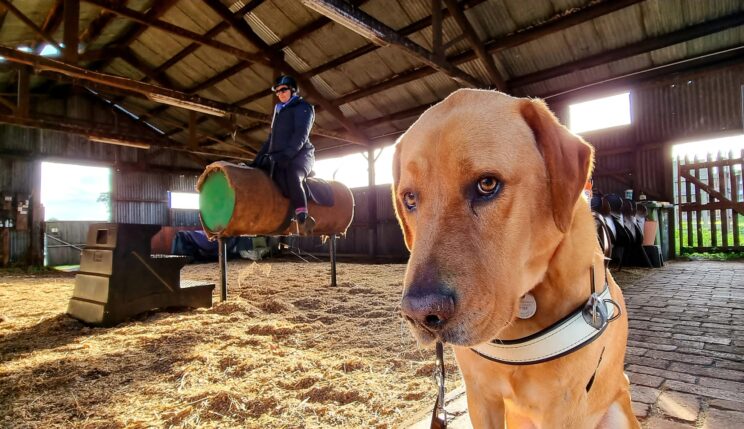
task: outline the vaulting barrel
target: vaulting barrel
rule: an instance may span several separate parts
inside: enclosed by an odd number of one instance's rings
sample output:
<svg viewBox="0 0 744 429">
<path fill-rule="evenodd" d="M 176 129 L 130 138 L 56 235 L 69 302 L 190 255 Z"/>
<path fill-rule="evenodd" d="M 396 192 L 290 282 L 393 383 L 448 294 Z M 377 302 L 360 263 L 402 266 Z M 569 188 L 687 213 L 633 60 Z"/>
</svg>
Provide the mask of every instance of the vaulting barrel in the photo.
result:
<svg viewBox="0 0 744 429">
<path fill-rule="evenodd" d="M 290 215 L 290 203 L 272 179 L 262 170 L 221 161 L 208 165 L 198 180 L 196 189 L 199 193 L 200 217 L 204 230 L 211 236 L 266 235 L 289 235 L 296 232 L 295 222 L 289 222 Z M 335 235 L 345 233 L 353 218 L 354 206 L 353 196 L 349 188 L 338 182 L 317 181 L 308 178 L 310 193 L 326 205 L 317 204 L 308 194 L 308 208 L 310 215 L 317 221 L 312 235 Z"/>
</svg>

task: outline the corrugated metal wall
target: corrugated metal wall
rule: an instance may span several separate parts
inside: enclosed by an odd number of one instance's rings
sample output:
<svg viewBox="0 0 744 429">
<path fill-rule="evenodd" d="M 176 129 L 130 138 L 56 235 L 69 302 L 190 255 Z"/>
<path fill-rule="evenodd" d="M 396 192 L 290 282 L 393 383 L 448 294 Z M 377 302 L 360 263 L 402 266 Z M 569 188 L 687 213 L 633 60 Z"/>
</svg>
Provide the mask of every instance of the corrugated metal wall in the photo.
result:
<svg viewBox="0 0 744 429">
<path fill-rule="evenodd" d="M 137 172 L 128 172 L 116 171 L 114 175 L 114 185 L 112 203 L 113 221 L 123 223 L 135 223 L 180 226 L 200 226 L 197 210 L 169 209 L 169 192 L 195 192 L 196 175 L 187 175 L 163 173 Z"/>
<path fill-rule="evenodd" d="M 395 217 L 390 190 L 390 185 L 377 185 L 376 190 L 377 220 L 376 251 L 377 256 L 389 258 L 396 260 L 403 260 L 407 258 L 409 253 L 405 246 L 401 230 Z M 352 192 L 355 200 L 354 219 L 345 237 L 340 237 L 337 242 L 337 249 L 339 254 L 346 255 L 365 256 L 369 255 L 368 202 L 369 189 L 365 188 L 353 188 Z M 323 244 L 319 238 L 302 238 L 300 242 L 300 248 L 304 251 L 313 253 L 322 252 L 328 252 L 328 243 Z"/>
<path fill-rule="evenodd" d="M 611 192 L 618 193 L 631 188 L 667 201 L 673 201 L 671 175 L 671 145 L 680 142 L 724 136 L 742 132 L 742 86 L 744 82 L 744 66 L 738 65 L 701 72 L 681 73 L 631 87 L 632 125 L 606 130 L 586 133 L 582 136 L 596 147 L 597 157 L 595 173 L 595 188 L 607 193 Z M 564 123 L 568 123 L 567 107 L 571 100 L 565 100 L 550 107 L 559 114 Z M 588 95 L 577 92 L 575 98 L 585 102 Z M 619 88 L 614 94 L 623 91 Z"/>
<path fill-rule="evenodd" d="M 93 163 L 103 165 L 117 165 L 146 162 L 148 166 L 178 169 L 199 169 L 203 167 L 182 153 L 145 151 L 133 148 L 90 142 L 84 137 L 54 131 L 40 130 L 0 124 L 0 192 L 17 193 L 31 195 L 35 184 L 34 171 L 36 162 L 46 160 L 57 162 L 80 163 Z M 122 200 L 115 202 L 111 215 L 120 222 L 170 224 L 187 226 L 198 225 L 198 215 L 196 211 L 168 210 L 168 191 L 194 192 L 195 176 L 155 172 L 128 172 L 114 170 L 114 193 Z M 44 104 L 35 106 L 35 110 L 85 120 L 94 120 L 100 123 L 112 123 L 116 120 L 107 106 L 102 106 L 85 96 L 74 95 L 65 99 L 53 100 L 45 99 Z M 11 263 L 22 263 L 26 261 L 30 248 L 32 233 L 24 231 L 12 231 L 10 236 L 11 244 Z M 129 125 L 119 118 L 116 124 L 126 130 Z"/>
<path fill-rule="evenodd" d="M 67 243 L 82 248 L 86 241 L 89 228 L 91 224 L 98 223 L 94 221 L 54 221 L 45 223 L 45 231 L 46 235 L 45 240 L 46 245 L 45 264 L 49 266 L 68 265 L 80 264 L 80 250 L 74 247 L 64 244 Z"/>
</svg>

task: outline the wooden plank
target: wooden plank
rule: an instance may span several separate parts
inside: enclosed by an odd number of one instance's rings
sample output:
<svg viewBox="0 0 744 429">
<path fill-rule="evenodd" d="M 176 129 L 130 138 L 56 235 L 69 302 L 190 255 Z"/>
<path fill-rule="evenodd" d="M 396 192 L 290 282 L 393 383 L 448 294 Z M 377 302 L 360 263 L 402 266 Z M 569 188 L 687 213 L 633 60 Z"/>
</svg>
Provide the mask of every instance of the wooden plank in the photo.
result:
<svg viewBox="0 0 744 429">
<path fill-rule="evenodd" d="M 721 210 L 725 208 L 731 209 L 732 205 L 728 203 L 718 201 L 716 202 L 699 203 L 694 202 L 688 203 L 684 203 L 680 205 L 680 209 L 693 211 L 699 209 L 704 211 L 711 210 Z M 744 204 L 740 203 L 736 203 L 736 208 L 740 209 L 744 209 Z"/>
<path fill-rule="evenodd" d="M 701 253 L 705 253 L 720 252 L 721 250 L 720 248 L 716 248 L 708 246 L 697 246 L 688 250 L 692 250 Z M 744 251 L 744 246 L 737 246 L 731 247 L 725 251 L 727 252 L 740 252 Z"/>
<path fill-rule="evenodd" d="M 26 66 L 21 66 L 18 70 L 18 96 L 16 113 L 20 116 L 27 117 L 30 111 L 30 69 Z"/>
<path fill-rule="evenodd" d="M 431 8 L 432 12 L 431 16 L 432 38 L 432 52 L 434 56 L 441 59 L 445 56 L 442 48 L 442 18 L 443 20 L 442 11 L 442 0 L 431 0 Z"/>
<path fill-rule="evenodd" d="M 734 211 L 738 212 L 739 214 L 744 215 L 744 205 L 737 203 L 733 202 L 716 190 L 712 188 L 698 178 L 692 175 L 688 172 L 682 172 L 683 176 L 689 181 L 693 183 L 698 191 L 701 189 L 707 193 L 711 196 L 716 198 L 723 202 L 730 204 Z"/>
<path fill-rule="evenodd" d="M 679 243 L 680 253 L 684 246 L 684 229 L 682 228 L 683 216 L 683 212 L 679 209 L 680 205 L 684 202 L 682 192 L 682 178 L 680 174 L 680 165 L 682 160 L 678 154 L 676 159 L 677 171 L 677 198 L 679 218 L 679 223 L 678 227 L 679 231 Z"/>
<path fill-rule="evenodd" d="M 208 46 L 247 61 L 257 62 L 271 67 L 271 61 L 263 55 L 253 53 L 234 47 L 222 42 L 204 37 L 203 35 L 175 25 L 163 20 L 153 18 L 132 9 L 101 0 L 83 0 L 87 3 L 97 6 L 138 23 L 144 25 L 164 31 L 187 40 Z"/>
<path fill-rule="evenodd" d="M 732 211 L 732 220 L 733 246 L 736 247 L 740 245 L 738 214 Z M 730 167 L 729 171 L 730 186 L 731 191 L 732 201 L 738 202 L 738 189 L 736 177 L 734 168 Z M 729 158 L 732 158 L 733 153 L 729 151 Z M 742 162 L 742 167 L 744 167 L 744 162 Z"/>
<path fill-rule="evenodd" d="M 696 226 L 696 236 L 697 240 L 696 247 L 703 247 L 702 220 L 702 212 L 699 208 L 695 210 Z M 696 203 L 702 205 L 702 199 L 701 195 L 700 186 L 703 182 L 692 180 L 693 175 L 689 175 L 685 177 L 692 181 L 694 185 L 695 199 Z M 699 175 L 700 170 L 696 170 L 695 173 Z"/>
<path fill-rule="evenodd" d="M 79 0 L 64 0 L 64 8 L 63 12 L 64 18 L 63 38 L 64 42 L 63 56 L 65 61 L 71 64 L 76 64 L 78 60 L 79 20 L 80 7 Z"/>
<path fill-rule="evenodd" d="M 709 209 L 709 216 L 711 236 L 711 247 L 717 247 L 718 243 L 717 236 L 717 227 L 716 223 L 717 217 L 717 209 Z M 711 189 L 715 189 L 715 178 L 713 174 L 712 159 L 710 151 L 707 155 L 708 166 L 705 171 L 706 171 L 706 176 L 707 184 Z M 712 202 L 715 197 L 709 193 L 708 198 L 709 203 Z"/>
<path fill-rule="evenodd" d="M 728 208 L 721 209 L 721 247 L 724 249 L 728 248 L 729 244 L 728 221 Z M 727 186 L 725 178 L 725 171 L 727 167 L 722 162 L 728 160 L 722 158 L 719 151 L 716 159 L 721 162 L 718 167 L 718 176 L 719 188 L 724 195 L 728 195 L 726 191 Z M 733 170 L 729 166 L 729 171 Z"/>
</svg>

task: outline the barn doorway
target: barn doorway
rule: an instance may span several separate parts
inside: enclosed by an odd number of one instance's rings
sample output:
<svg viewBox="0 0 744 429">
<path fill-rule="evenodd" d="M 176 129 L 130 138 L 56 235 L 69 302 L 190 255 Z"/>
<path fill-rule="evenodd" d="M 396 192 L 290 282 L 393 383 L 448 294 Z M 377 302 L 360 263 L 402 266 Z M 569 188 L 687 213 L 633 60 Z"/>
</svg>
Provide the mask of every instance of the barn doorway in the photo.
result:
<svg viewBox="0 0 744 429">
<path fill-rule="evenodd" d="M 744 252 L 744 184 L 742 174 L 742 167 L 744 163 L 744 135 L 735 136 L 678 144 L 673 146 L 674 172 L 674 190 L 676 210 L 677 229 L 675 233 L 675 241 L 679 254 L 704 253 L 737 253 Z"/>
<path fill-rule="evenodd" d="M 41 162 L 41 202 L 44 208 L 44 244 L 45 266 L 73 266 L 80 263 L 80 251 L 85 242 L 89 225 L 98 222 L 107 222 L 111 220 L 111 168 L 107 167 L 49 162 Z"/>
</svg>

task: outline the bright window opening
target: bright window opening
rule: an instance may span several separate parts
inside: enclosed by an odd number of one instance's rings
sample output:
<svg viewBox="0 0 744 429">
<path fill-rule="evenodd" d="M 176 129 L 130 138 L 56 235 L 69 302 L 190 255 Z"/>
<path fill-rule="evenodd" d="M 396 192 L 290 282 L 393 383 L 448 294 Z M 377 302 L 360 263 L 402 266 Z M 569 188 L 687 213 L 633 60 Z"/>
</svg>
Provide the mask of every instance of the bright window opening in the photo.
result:
<svg viewBox="0 0 744 429">
<path fill-rule="evenodd" d="M 714 156 L 719 152 L 725 156 L 731 151 L 736 158 L 744 148 L 744 135 L 738 135 L 736 136 L 726 137 L 686 143 L 675 144 L 672 148 L 673 158 L 679 157 L 684 158 L 686 155 L 690 161 L 696 157 L 701 160 L 706 158 L 709 153 Z"/>
<path fill-rule="evenodd" d="M 42 49 L 40 53 L 41 56 L 54 57 L 56 57 L 60 55 L 60 51 L 54 46 L 50 44 L 45 44 Z M 64 45 L 59 45 L 62 46 Z"/>
<path fill-rule="evenodd" d="M 630 101 L 630 93 L 627 92 L 617 95 L 569 105 L 569 122 L 571 131 L 578 133 L 608 128 L 618 126 L 627 125 L 631 123 Z"/>
<path fill-rule="evenodd" d="M 199 210 L 199 193 L 171 192 L 170 192 L 170 208 L 175 209 Z"/>
<path fill-rule="evenodd" d="M 340 182 L 351 188 L 362 187 L 368 186 L 368 163 L 366 158 L 360 153 L 337 158 L 317 160 L 313 169 L 316 173 L 316 177 L 328 180 L 335 180 Z M 378 185 L 392 183 L 392 161 L 394 153 L 394 146 L 390 145 L 374 151 L 377 158 L 375 165 L 375 184 Z"/>
<path fill-rule="evenodd" d="M 106 167 L 98 167 L 47 162 L 42 162 L 41 181 L 41 202 L 44 207 L 45 221 L 109 221 L 111 217 L 111 169 Z"/>
</svg>

